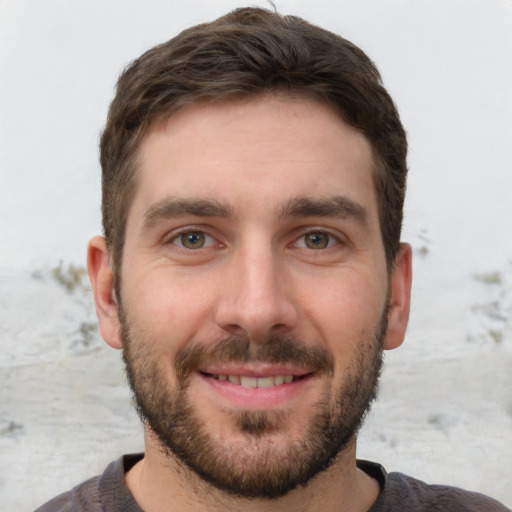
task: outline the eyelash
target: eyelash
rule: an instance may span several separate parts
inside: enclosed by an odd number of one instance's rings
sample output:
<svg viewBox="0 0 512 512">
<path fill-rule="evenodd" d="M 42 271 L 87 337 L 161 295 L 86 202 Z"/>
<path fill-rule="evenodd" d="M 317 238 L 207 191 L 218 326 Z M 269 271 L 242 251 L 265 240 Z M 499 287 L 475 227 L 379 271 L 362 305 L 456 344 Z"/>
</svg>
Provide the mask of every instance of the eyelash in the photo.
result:
<svg viewBox="0 0 512 512">
<path fill-rule="evenodd" d="M 342 243 L 339 237 L 328 231 L 320 229 L 312 229 L 302 235 L 291 244 L 302 249 L 307 249 L 315 251 L 331 249 L 331 248 L 341 244 Z M 321 235 L 327 237 L 327 245 L 324 247 L 307 247 L 306 237 L 314 235 Z M 299 242 L 303 241 L 303 247 L 299 246 Z"/>
<path fill-rule="evenodd" d="M 222 245 L 218 240 L 203 229 L 199 227 L 190 227 L 173 234 L 165 241 L 165 245 L 173 245 L 184 251 L 196 251 L 209 248 L 216 244 Z M 339 237 L 328 231 L 320 229 L 312 229 L 303 233 L 290 244 L 290 246 L 313 251 L 318 251 L 330 249 L 343 243 Z M 192 235 L 195 234 L 204 237 L 203 244 L 198 247 L 185 247 L 183 237 L 187 235 Z M 327 237 L 326 245 L 322 246 L 321 240 L 317 247 L 310 247 L 305 239 L 309 236 L 313 236 L 318 235 Z"/>
<path fill-rule="evenodd" d="M 219 242 L 211 235 L 207 233 L 204 229 L 197 228 L 188 228 L 176 233 L 173 233 L 172 236 L 165 241 L 165 245 L 174 245 L 180 249 L 187 251 L 191 251 L 209 248 Z M 205 237 L 204 244 L 201 246 L 196 248 L 186 247 L 183 243 L 183 238 L 187 235 L 192 235 L 194 234 Z"/>
</svg>

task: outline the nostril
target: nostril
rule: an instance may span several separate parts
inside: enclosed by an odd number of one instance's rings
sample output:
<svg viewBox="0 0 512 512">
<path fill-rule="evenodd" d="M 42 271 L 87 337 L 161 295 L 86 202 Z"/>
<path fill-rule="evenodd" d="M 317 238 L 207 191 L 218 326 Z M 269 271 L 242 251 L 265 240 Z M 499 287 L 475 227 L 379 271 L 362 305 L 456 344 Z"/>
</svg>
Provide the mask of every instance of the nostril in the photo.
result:
<svg viewBox="0 0 512 512">
<path fill-rule="evenodd" d="M 241 325 L 235 324 L 229 324 L 225 326 L 223 326 L 223 329 L 232 334 L 239 335 L 245 335 L 246 333 L 245 329 L 240 326 Z"/>
<path fill-rule="evenodd" d="M 257 287 L 254 283 L 251 285 L 244 281 L 244 285 L 232 290 L 228 290 L 220 297 L 214 312 L 214 318 L 217 325 L 229 334 L 246 336 L 253 340 L 258 340 L 267 338 L 269 334 L 274 334 L 280 331 L 287 332 L 294 329 L 297 323 L 298 313 L 293 301 L 286 295 L 285 291 L 274 282 L 272 286 L 263 282 Z"/>
</svg>

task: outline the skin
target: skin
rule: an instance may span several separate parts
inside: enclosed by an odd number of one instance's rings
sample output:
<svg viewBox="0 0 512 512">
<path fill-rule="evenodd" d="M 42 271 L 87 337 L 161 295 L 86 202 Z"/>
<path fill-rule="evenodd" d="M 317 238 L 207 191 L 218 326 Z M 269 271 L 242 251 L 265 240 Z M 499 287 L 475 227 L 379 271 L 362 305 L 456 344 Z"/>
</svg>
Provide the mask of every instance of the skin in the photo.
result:
<svg viewBox="0 0 512 512">
<path fill-rule="evenodd" d="M 257 444 L 248 453 L 246 434 L 237 430 L 230 412 L 243 408 L 287 410 L 287 422 L 269 437 L 277 454 L 304 433 L 304 423 L 314 415 L 314 406 L 326 388 L 332 393 L 342 386 L 363 344 L 371 341 L 389 299 L 388 328 L 382 345 L 386 350 L 398 347 L 403 341 L 409 312 L 411 276 L 411 248 L 402 244 L 391 275 L 387 273 L 372 176 L 371 148 L 366 138 L 315 101 L 278 95 L 240 101 L 188 106 L 171 117 L 167 122 L 154 125 L 140 147 L 137 190 L 128 214 L 121 280 L 123 308 L 140 335 L 153 341 L 148 349 L 158 356 L 170 388 L 177 384 L 173 363 L 177 352 L 190 344 L 212 345 L 229 335 L 246 335 L 255 346 L 273 334 L 285 334 L 325 348 L 334 356 L 334 374 L 315 376 L 272 396 L 230 388 L 227 393 L 196 372 L 190 377 L 189 400 L 215 438 L 241 452 L 246 464 L 256 461 Z M 330 467 L 308 483 L 278 499 L 245 501 L 216 490 L 164 454 L 150 429 L 145 430 L 146 457 L 127 474 L 127 483 L 139 504 L 147 511 L 167 510 L 169 501 L 178 510 L 242 509 L 247 510 L 368 510 L 378 495 L 378 484 L 355 467 L 355 438 Z M 90 241 L 88 261 L 102 336 L 113 347 L 122 348 L 118 309 L 112 297 L 113 279 L 109 255 L 102 236 Z M 211 372 L 265 376 L 297 371 L 249 362 L 243 365 L 210 368 Z M 334 197 L 341 210 L 316 212 L 291 207 L 303 198 L 318 203 Z M 197 205 L 197 199 L 222 205 L 222 210 L 195 212 L 181 206 L 177 215 L 176 202 L 184 199 Z M 181 235 L 188 232 L 206 233 L 204 247 L 185 248 Z M 310 248 L 308 233 L 320 234 L 327 247 Z"/>
</svg>

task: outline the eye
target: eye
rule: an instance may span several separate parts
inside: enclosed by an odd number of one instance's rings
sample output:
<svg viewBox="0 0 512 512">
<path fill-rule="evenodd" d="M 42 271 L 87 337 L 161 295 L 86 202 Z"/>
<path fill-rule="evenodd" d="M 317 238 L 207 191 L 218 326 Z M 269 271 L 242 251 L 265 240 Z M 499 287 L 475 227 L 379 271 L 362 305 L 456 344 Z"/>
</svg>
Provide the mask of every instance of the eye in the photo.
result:
<svg viewBox="0 0 512 512">
<path fill-rule="evenodd" d="M 171 241 L 176 245 L 190 250 L 199 249 L 211 246 L 215 243 L 215 240 L 209 235 L 201 231 L 189 231 L 180 234 Z"/>
<path fill-rule="evenodd" d="M 333 236 L 328 233 L 319 231 L 317 232 L 311 232 L 304 235 L 296 242 L 295 246 L 302 248 L 306 248 L 316 250 L 324 249 L 329 248 L 339 243 L 337 239 Z"/>
</svg>

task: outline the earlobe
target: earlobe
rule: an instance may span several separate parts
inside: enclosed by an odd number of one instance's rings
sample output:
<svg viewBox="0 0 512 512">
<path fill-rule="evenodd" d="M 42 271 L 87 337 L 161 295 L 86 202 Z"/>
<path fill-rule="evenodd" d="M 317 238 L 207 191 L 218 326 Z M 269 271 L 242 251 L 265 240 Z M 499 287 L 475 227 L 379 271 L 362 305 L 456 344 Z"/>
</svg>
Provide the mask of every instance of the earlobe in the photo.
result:
<svg viewBox="0 0 512 512">
<path fill-rule="evenodd" d="M 117 305 L 114 290 L 114 277 L 110 262 L 110 258 L 104 237 L 98 236 L 89 241 L 87 262 L 89 275 L 93 291 L 94 299 L 102 337 L 111 346 L 118 349 L 122 348 L 122 343 L 120 333 L 120 326 Z"/>
<path fill-rule="evenodd" d="M 392 276 L 390 282 L 390 297 L 388 317 L 388 327 L 383 347 L 389 350 L 399 347 L 403 342 L 409 317 L 410 307 L 412 275 L 412 250 L 410 244 L 401 244 L 396 258 Z"/>
</svg>

